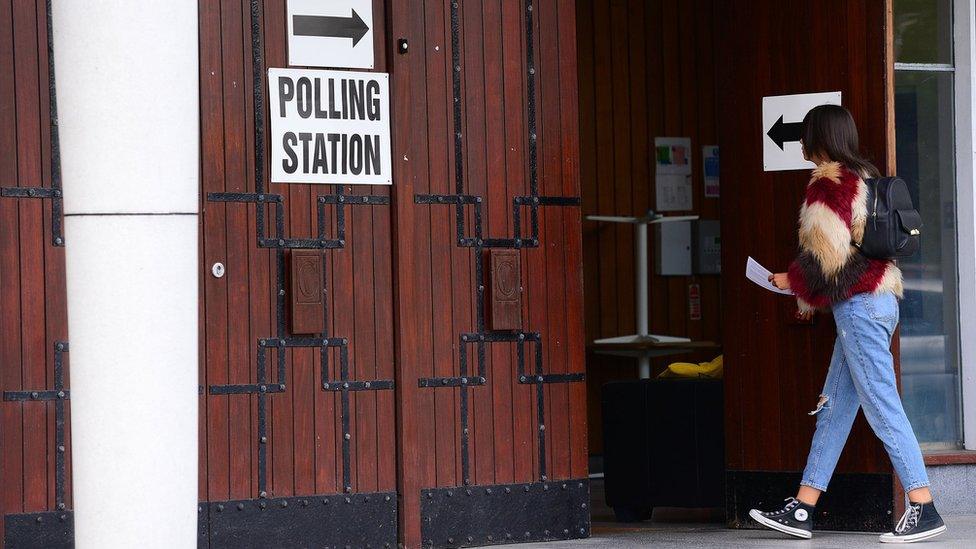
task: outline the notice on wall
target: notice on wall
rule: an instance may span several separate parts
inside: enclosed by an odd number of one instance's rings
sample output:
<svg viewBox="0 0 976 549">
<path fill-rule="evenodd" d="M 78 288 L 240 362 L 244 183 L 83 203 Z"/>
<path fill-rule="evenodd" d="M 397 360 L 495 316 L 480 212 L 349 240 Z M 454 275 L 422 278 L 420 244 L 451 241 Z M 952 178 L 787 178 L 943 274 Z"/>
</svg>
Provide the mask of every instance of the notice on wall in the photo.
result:
<svg viewBox="0 0 976 549">
<path fill-rule="evenodd" d="M 764 171 L 775 171 L 805 169 L 811 169 L 816 165 L 804 159 L 801 143 L 802 131 L 802 122 L 807 113 L 816 106 L 827 104 L 841 105 L 841 91 L 834 92 L 799 94 L 762 97 L 762 139 Z"/>
<path fill-rule="evenodd" d="M 688 320 L 702 320 L 702 311 L 701 292 L 700 285 L 696 283 L 688 285 Z"/>
<path fill-rule="evenodd" d="M 691 139 L 685 137 L 681 138 L 659 137 L 655 137 L 655 144 L 656 168 L 656 174 L 671 174 L 690 175 L 692 158 L 691 147 Z"/>
<path fill-rule="evenodd" d="M 692 188 L 690 176 L 660 173 L 656 175 L 655 184 L 656 212 L 685 211 L 693 209 Z"/>
<path fill-rule="evenodd" d="M 392 173 L 389 98 L 389 75 L 385 73 L 273 68 L 268 70 L 269 104 L 271 119 L 270 145 L 272 183 L 360 184 L 392 185 Z"/>
<path fill-rule="evenodd" d="M 719 177 L 719 147 L 716 145 L 705 145 L 702 153 L 703 161 L 704 196 L 707 198 L 717 198 L 720 196 Z"/>
<path fill-rule="evenodd" d="M 295 66 L 373 69 L 374 63 L 372 0 L 287 0 L 288 53 L 289 64 Z"/>
<path fill-rule="evenodd" d="M 690 138 L 655 137 L 655 211 L 661 212 L 670 211 L 684 211 L 693 209 L 691 175 L 691 166 L 692 158 Z"/>
</svg>

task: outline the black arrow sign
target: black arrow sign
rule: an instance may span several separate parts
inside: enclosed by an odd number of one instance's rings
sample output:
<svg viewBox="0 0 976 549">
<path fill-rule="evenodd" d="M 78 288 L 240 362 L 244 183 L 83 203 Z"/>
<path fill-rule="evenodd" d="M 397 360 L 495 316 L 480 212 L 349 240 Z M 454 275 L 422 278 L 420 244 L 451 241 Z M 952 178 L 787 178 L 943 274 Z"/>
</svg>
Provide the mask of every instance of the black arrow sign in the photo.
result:
<svg viewBox="0 0 976 549">
<path fill-rule="evenodd" d="M 780 149 L 785 151 L 784 143 L 789 142 L 797 142 L 801 140 L 802 136 L 803 126 L 803 122 L 784 123 L 782 114 L 777 121 L 770 129 L 767 134 L 772 141 L 775 142 Z"/>
<path fill-rule="evenodd" d="M 344 38 L 351 38 L 354 48 L 369 30 L 369 28 L 353 8 L 350 17 L 315 16 L 309 15 L 293 15 L 293 31 L 295 36 L 310 36 Z"/>
</svg>

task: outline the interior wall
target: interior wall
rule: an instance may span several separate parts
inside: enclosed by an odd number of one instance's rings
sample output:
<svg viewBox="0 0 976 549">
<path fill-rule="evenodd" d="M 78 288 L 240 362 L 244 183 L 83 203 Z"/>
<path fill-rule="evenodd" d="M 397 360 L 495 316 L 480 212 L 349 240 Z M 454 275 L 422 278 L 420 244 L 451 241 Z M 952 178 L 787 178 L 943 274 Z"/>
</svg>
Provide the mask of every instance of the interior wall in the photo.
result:
<svg viewBox="0 0 976 549">
<path fill-rule="evenodd" d="M 717 144 L 715 85 L 713 0 L 577 0 L 577 11 L 582 203 L 584 215 L 642 215 L 655 207 L 655 137 L 691 137 L 692 148 L 693 210 L 668 214 L 697 214 L 703 219 L 719 219 L 719 198 L 704 198 L 701 146 Z M 585 340 L 635 333 L 634 227 L 583 221 Z M 719 275 L 665 277 L 653 275 L 654 239 L 650 232 L 651 283 L 649 293 L 650 332 L 721 342 Z M 587 378 L 590 454 L 602 454 L 601 387 L 606 381 L 637 378 L 635 359 L 602 356 L 587 351 Z M 720 350 L 652 359 L 653 375 L 672 361 L 710 361 Z M 701 320 L 688 319 L 688 284 L 701 285 Z"/>
<path fill-rule="evenodd" d="M 890 92 L 890 36 L 887 26 L 891 0 L 865 0 L 785 3 L 777 0 L 749 1 L 749 9 L 743 9 L 744 2 L 715 2 L 716 73 L 721 92 L 717 97 L 719 138 L 723 146 L 722 179 L 736 191 L 726 193 L 722 206 L 722 269 L 733 274 L 724 278 L 722 324 L 729 328 L 725 344 L 726 452 L 727 469 L 741 471 L 798 471 L 804 466 L 815 424 L 806 411 L 813 409 L 824 382 L 835 337 L 835 329 L 831 314 L 818 314 L 810 324 L 794 322 L 795 302 L 757 290 L 739 273 L 750 254 L 773 271 L 783 271 L 795 255 L 797 214 L 810 173 L 803 171 L 763 172 L 761 113 L 761 97 L 841 90 L 843 104 L 850 110 L 858 126 L 862 151 L 884 172 L 894 172 L 893 129 Z M 890 473 L 890 465 L 883 449 L 860 414 L 837 469 L 842 472 Z"/>
</svg>

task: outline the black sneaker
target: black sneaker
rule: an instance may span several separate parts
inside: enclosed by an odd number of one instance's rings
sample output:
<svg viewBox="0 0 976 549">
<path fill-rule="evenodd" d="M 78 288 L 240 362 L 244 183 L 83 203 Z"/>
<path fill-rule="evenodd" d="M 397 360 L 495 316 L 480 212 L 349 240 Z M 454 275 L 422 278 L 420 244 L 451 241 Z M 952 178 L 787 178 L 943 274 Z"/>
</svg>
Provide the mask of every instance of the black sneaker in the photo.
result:
<svg viewBox="0 0 976 549">
<path fill-rule="evenodd" d="M 752 508 L 748 514 L 757 522 L 762 525 L 798 538 L 808 539 L 812 538 L 812 531 L 814 507 L 806 504 L 790 496 L 786 501 L 786 505 L 780 510 L 769 512 L 764 512 Z"/>
<path fill-rule="evenodd" d="M 881 543 L 911 543 L 929 539 L 946 532 L 946 527 L 933 502 L 926 503 L 909 503 L 904 514 L 896 526 L 894 532 L 882 534 L 879 539 Z"/>
</svg>

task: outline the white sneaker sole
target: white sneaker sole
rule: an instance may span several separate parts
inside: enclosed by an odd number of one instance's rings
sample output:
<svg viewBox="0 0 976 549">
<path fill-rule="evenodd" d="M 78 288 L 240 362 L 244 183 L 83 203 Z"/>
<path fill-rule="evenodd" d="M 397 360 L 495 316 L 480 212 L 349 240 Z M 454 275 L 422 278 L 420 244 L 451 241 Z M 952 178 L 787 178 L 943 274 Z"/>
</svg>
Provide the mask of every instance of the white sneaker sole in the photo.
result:
<svg viewBox="0 0 976 549">
<path fill-rule="evenodd" d="M 749 511 L 749 516 L 762 525 L 778 531 L 798 538 L 809 539 L 812 537 L 812 533 L 806 530 L 791 527 L 772 520 L 762 515 L 760 511 L 753 509 Z"/>
<path fill-rule="evenodd" d="M 946 532 L 947 528 L 944 525 L 929 531 L 907 536 L 895 536 L 889 533 L 883 534 L 878 538 L 881 543 L 910 543 L 927 540 L 942 534 Z"/>
</svg>

